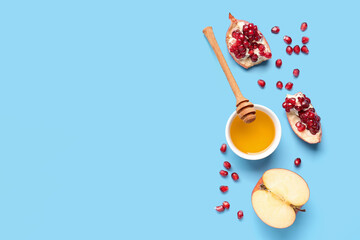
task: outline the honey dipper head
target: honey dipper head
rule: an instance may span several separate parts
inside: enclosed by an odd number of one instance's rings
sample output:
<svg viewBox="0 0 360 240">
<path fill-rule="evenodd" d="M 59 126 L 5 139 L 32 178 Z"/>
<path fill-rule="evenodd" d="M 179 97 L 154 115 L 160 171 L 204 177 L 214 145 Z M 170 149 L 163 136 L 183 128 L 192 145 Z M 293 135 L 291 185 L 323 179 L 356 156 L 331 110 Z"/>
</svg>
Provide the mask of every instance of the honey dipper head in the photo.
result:
<svg viewBox="0 0 360 240">
<path fill-rule="evenodd" d="M 237 108 L 236 111 L 238 116 L 247 124 L 253 122 L 256 118 L 256 111 L 253 104 L 247 100 L 245 100 L 237 104 Z"/>
</svg>

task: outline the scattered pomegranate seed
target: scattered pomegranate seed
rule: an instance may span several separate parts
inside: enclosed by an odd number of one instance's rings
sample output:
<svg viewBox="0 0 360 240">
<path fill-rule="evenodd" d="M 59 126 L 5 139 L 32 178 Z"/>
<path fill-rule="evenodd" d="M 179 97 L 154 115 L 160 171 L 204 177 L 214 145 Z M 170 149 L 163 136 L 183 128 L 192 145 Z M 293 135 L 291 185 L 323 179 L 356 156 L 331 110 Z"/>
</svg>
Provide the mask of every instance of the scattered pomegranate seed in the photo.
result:
<svg viewBox="0 0 360 240">
<path fill-rule="evenodd" d="M 275 63 L 276 65 L 276 67 L 280 68 L 282 65 L 282 60 L 281 59 L 277 59 Z"/>
<path fill-rule="evenodd" d="M 276 86 L 278 89 L 282 89 L 283 87 L 283 83 L 280 81 L 279 80 L 276 84 Z"/>
<path fill-rule="evenodd" d="M 296 47 L 295 45 L 293 49 L 296 54 L 299 54 L 300 53 L 300 49 L 299 45 L 296 45 Z"/>
<path fill-rule="evenodd" d="M 223 164 L 224 167 L 229 170 L 231 168 L 231 164 L 227 161 L 226 160 Z"/>
<path fill-rule="evenodd" d="M 299 69 L 294 69 L 293 71 L 293 75 L 296 77 L 298 77 L 300 72 Z"/>
<path fill-rule="evenodd" d="M 291 46 L 287 46 L 286 48 L 286 52 L 290 55 L 292 54 L 293 50 Z"/>
<path fill-rule="evenodd" d="M 220 173 L 220 175 L 224 177 L 228 175 L 228 172 L 224 170 L 222 170 L 218 173 Z"/>
<path fill-rule="evenodd" d="M 308 55 L 309 51 L 307 47 L 308 46 L 303 45 L 301 48 L 301 52 L 305 53 L 306 55 L 307 53 Z"/>
<path fill-rule="evenodd" d="M 278 26 L 274 26 L 271 30 L 272 33 L 277 34 L 279 33 L 280 29 Z"/>
<path fill-rule="evenodd" d="M 306 22 L 303 22 L 301 25 L 300 29 L 302 30 L 300 31 L 305 31 L 306 30 L 308 26 Z"/>
<path fill-rule="evenodd" d="M 259 86 L 263 88 L 264 88 L 266 83 L 264 82 L 266 81 L 260 79 L 257 81 Z"/>
<path fill-rule="evenodd" d="M 234 171 L 231 175 L 232 179 L 235 181 L 237 181 L 239 179 L 239 175 L 235 172 Z"/>
<path fill-rule="evenodd" d="M 219 205 L 221 206 L 217 206 L 215 207 L 216 211 L 221 212 L 225 211 L 224 210 L 224 209 L 223 205 Z"/>
<path fill-rule="evenodd" d="M 239 210 L 237 213 L 237 215 L 238 219 L 242 219 L 244 215 L 242 210 Z"/>
<path fill-rule="evenodd" d="M 293 83 L 292 82 L 288 82 L 285 86 L 285 87 L 287 90 L 291 90 L 293 86 Z"/>
<path fill-rule="evenodd" d="M 223 192 L 223 193 L 228 191 L 228 186 L 222 186 L 224 185 L 220 186 L 220 191 Z"/>
<path fill-rule="evenodd" d="M 226 209 L 229 209 L 230 207 L 230 206 L 229 202 L 225 201 L 224 201 L 222 206 Z"/>
<path fill-rule="evenodd" d="M 305 44 L 309 42 L 309 38 L 304 36 L 303 38 L 302 36 L 302 43 Z"/>
<path fill-rule="evenodd" d="M 286 35 L 285 34 L 284 38 L 283 38 L 285 43 L 290 44 L 292 43 L 292 41 L 291 37 L 290 37 Z"/>
<path fill-rule="evenodd" d="M 225 151 L 226 153 L 227 145 L 226 144 L 222 144 L 220 150 L 220 151 L 224 153 Z"/>
<path fill-rule="evenodd" d="M 300 158 L 296 158 L 294 162 L 295 166 L 299 166 L 301 163 L 301 159 Z"/>
</svg>

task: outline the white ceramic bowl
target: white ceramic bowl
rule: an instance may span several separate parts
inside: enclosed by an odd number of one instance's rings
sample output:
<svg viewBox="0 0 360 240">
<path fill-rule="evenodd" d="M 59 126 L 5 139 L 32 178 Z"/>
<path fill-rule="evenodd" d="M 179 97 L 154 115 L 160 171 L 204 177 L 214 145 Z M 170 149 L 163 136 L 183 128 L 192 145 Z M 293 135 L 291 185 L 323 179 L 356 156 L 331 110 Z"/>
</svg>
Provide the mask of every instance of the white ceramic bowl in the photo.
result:
<svg viewBox="0 0 360 240">
<path fill-rule="evenodd" d="M 272 120 L 275 126 L 275 137 L 273 141 L 269 147 L 264 151 L 259 153 L 260 154 L 247 154 L 242 152 L 235 147 L 230 136 L 230 126 L 234 118 L 237 116 L 235 110 L 229 118 L 227 122 L 225 131 L 226 139 L 227 142 L 232 151 L 237 155 L 242 158 L 249 160 L 259 160 L 265 158 L 274 152 L 277 147 L 278 147 L 281 137 L 281 126 L 280 122 L 278 118 L 273 111 L 266 107 L 261 105 L 255 104 L 254 105 L 255 109 L 258 110 L 262 111 L 268 115 Z"/>
</svg>

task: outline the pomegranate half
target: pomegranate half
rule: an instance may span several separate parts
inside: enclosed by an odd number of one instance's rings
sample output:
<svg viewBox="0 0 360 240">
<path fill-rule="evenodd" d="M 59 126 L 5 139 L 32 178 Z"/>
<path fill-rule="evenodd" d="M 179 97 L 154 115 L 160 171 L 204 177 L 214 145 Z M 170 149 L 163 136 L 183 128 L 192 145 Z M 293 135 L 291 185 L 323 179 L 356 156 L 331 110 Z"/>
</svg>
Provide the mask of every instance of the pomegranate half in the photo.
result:
<svg viewBox="0 0 360 240">
<path fill-rule="evenodd" d="M 282 105 L 286 112 L 288 120 L 292 129 L 298 137 L 308 143 L 313 144 L 320 143 L 322 135 L 322 130 L 321 126 L 320 119 L 313 106 L 310 99 L 304 94 L 300 92 L 293 95 L 287 94 L 285 101 Z"/>
<path fill-rule="evenodd" d="M 229 12 L 229 18 L 231 23 L 226 35 L 226 43 L 230 54 L 237 63 L 243 67 L 247 69 L 271 58 L 272 56 L 270 48 L 265 38 L 255 25 L 244 20 L 236 20 Z"/>
</svg>

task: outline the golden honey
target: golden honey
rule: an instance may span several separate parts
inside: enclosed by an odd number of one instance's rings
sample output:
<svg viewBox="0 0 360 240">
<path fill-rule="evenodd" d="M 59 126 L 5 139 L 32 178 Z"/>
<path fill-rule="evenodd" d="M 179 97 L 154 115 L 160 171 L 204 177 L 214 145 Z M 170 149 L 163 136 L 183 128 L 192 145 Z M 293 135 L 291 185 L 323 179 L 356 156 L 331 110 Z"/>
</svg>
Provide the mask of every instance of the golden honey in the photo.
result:
<svg viewBox="0 0 360 240">
<path fill-rule="evenodd" d="M 240 118 L 236 116 L 232 122 L 230 126 L 230 136 L 233 143 L 237 149 L 244 153 L 249 154 L 257 154 L 262 152 L 266 150 L 270 146 L 273 141 L 275 137 L 275 126 L 271 118 L 265 113 L 259 110 L 256 110 L 256 120 L 249 124 L 245 124 Z"/>
</svg>

